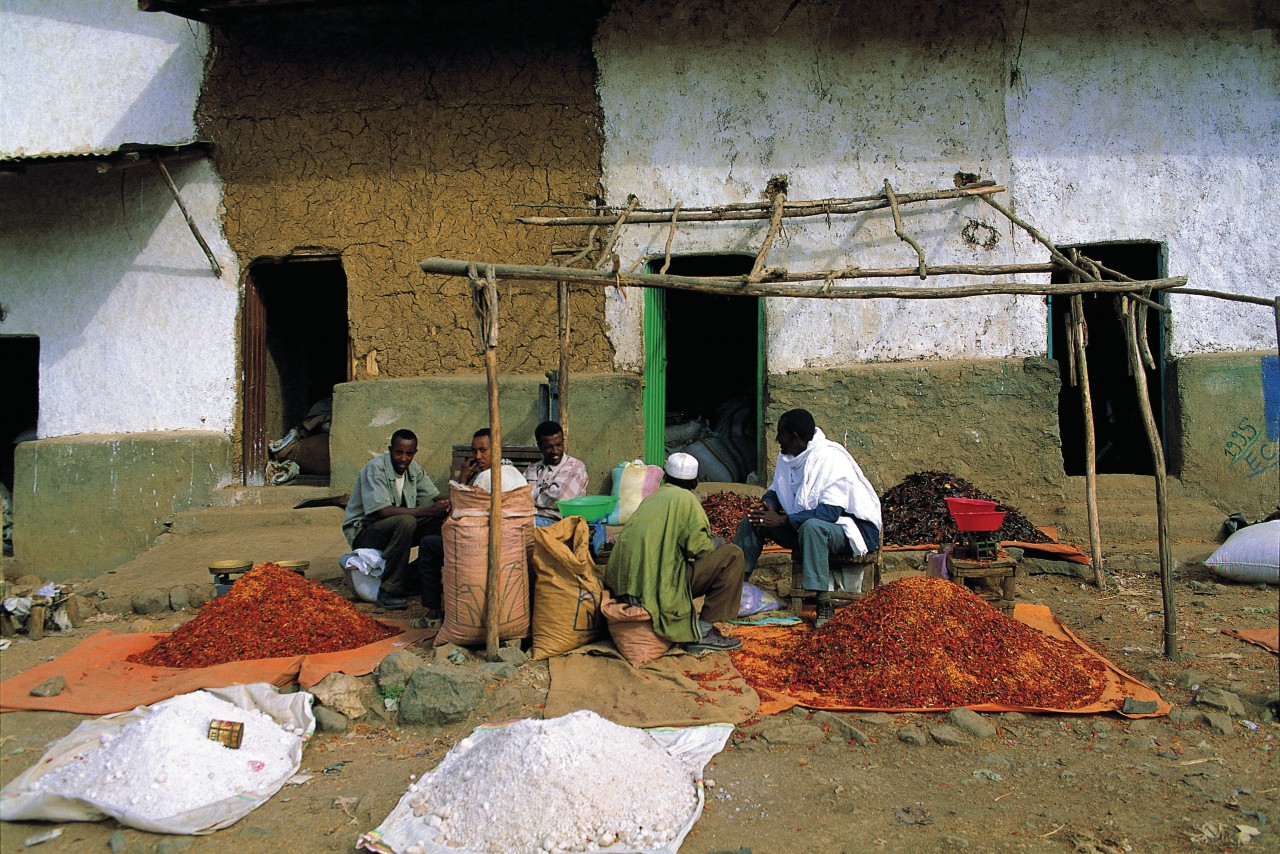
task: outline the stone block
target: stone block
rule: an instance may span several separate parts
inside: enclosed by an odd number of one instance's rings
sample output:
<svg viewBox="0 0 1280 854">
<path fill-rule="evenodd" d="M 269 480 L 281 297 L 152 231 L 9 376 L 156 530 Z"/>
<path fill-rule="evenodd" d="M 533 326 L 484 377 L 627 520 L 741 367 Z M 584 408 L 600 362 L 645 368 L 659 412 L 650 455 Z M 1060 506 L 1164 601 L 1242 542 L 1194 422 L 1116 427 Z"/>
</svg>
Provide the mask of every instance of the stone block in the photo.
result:
<svg viewBox="0 0 1280 854">
<path fill-rule="evenodd" d="M 973 710 L 963 707 L 959 707 L 948 713 L 946 717 L 948 722 L 964 732 L 978 738 L 992 738 L 996 736 L 996 727 L 985 718 Z"/>
<path fill-rule="evenodd" d="M 944 746 L 961 746 L 969 743 L 968 741 L 959 730 L 951 726 L 943 724 L 933 726 L 929 730 L 929 736 L 938 744 Z"/>
<path fill-rule="evenodd" d="M 313 707 L 318 732 L 343 732 L 349 727 L 350 721 L 346 716 L 335 710 L 326 706 L 320 705 Z"/>
<path fill-rule="evenodd" d="M 170 589 L 168 596 L 170 609 L 176 611 L 184 610 L 190 606 L 190 597 L 189 590 L 184 586 L 179 586 Z"/>
<path fill-rule="evenodd" d="M 159 589 L 147 589 L 134 594 L 131 599 L 131 607 L 133 612 L 142 615 L 149 615 L 161 613 L 170 610 L 168 591 Z"/>
<path fill-rule="evenodd" d="M 399 721 L 405 724 L 442 725 L 462 721 L 483 701 L 485 680 L 472 669 L 435 664 L 422 667 L 413 673 L 399 702 Z"/>
<path fill-rule="evenodd" d="M 375 683 L 381 693 L 403 689 L 414 671 L 426 663 L 416 655 L 406 650 L 396 650 L 385 656 L 375 669 L 374 674 Z"/>
<path fill-rule="evenodd" d="M 344 673 L 335 672 L 330 674 L 309 689 L 320 704 L 334 710 L 351 719 L 358 719 L 367 712 L 368 692 L 364 684 L 357 678 Z"/>
<path fill-rule="evenodd" d="M 1196 695 L 1196 703 L 1225 712 L 1234 718 L 1243 718 L 1247 716 L 1246 711 L 1239 697 L 1229 691 L 1218 689 L 1203 689 Z"/>
</svg>

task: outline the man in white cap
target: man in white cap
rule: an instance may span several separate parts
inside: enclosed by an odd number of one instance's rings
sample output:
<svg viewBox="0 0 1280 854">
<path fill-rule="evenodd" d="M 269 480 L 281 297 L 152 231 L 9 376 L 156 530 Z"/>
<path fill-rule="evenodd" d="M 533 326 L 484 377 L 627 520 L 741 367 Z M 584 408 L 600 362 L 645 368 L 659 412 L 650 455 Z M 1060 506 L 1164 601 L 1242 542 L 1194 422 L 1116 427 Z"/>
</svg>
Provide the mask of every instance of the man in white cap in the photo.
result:
<svg viewBox="0 0 1280 854">
<path fill-rule="evenodd" d="M 706 512 L 692 491 L 697 484 L 698 460 L 687 453 L 676 453 L 667 458 L 663 485 L 641 502 L 624 527 L 613 548 L 605 575 L 605 584 L 616 600 L 642 606 L 652 614 L 655 633 L 667 640 L 684 645 L 686 650 L 695 654 L 740 648 L 742 640 L 719 633 L 713 623 L 735 619 L 740 609 L 743 582 L 744 560 L 742 550 L 734 544 L 715 546 Z M 705 596 L 701 616 L 695 611 L 694 597 Z"/>
</svg>

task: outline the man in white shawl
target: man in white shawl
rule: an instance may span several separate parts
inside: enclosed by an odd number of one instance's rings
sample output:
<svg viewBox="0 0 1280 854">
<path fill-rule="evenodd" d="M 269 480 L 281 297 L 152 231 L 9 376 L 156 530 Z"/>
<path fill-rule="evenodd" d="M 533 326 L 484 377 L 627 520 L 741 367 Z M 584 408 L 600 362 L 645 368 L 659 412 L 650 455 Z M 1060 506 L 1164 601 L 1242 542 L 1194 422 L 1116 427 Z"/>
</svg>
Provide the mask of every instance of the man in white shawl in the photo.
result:
<svg viewBox="0 0 1280 854">
<path fill-rule="evenodd" d="M 879 498 L 856 461 L 842 444 L 827 439 L 807 410 L 793 408 L 779 418 L 776 439 L 780 447 L 771 488 L 740 522 L 734 541 L 745 553 L 747 578 L 755 568 L 766 538 L 791 549 L 801 560 L 803 589 L 817 593 L 817 627 L 824 625 L 835 615 L 830 593 L 834 588 L 829 562 L 831 556 L 866 554 L 879 548 L 882 520 Z"/>
</svg>

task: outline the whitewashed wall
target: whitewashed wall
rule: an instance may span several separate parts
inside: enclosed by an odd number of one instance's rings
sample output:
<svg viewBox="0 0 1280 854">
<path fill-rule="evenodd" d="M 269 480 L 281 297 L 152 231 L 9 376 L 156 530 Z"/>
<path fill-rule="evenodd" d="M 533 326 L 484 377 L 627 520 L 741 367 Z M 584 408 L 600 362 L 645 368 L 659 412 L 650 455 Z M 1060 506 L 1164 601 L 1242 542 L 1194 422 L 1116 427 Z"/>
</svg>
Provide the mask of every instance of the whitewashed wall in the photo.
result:
<svg viewBox="0 0 1280 854">
<path fill-rule="evenodd" d="M 222 279 L 217 278 L 154 167 L 148 163 L 99 175 L 93 162 L 36 165 L 19 174 L 0 175 L 0 299 L 9 315 L 0 325 L 0 334 L 34 334 L 40 337 L 38 436 L 44 438 L 72 434 L 194 429 L 230 432 L 235 402 L 235 357 L 238 266 L 218 227 L 222 185 L 207 160 L 196 158 L 169 164 L 174 181 L 223 268 Z"/>
<path fill-rule="evenodd" d="M 1179 4 L 1175 15 L 1165 7 L 1100 3 L 1085 14 L 1069 5 L 1032 4 L 1019 64 L 1019 85 L 1007 91 L 1013 183 L 1022 214 L 1044 225 L 1060 243 L 1155 240 L 1167 245 L 1170 275 L 1187 275 L 1191 287 L 1270 297 L 1280 294 L 1275 231 L 1280 213 L 1280 79 L 1279 17 L 1266 28 L 1254 17 L 1256 3 Z M 1172 297 L 1171 354 L 1269 349 L 1275 346 L 1275 321 L 1267 308 L 1198 297 Z"/>
<path fill-rule="evenodd" d="M 222 265 L 222 278 L 216 277 L 157 170 L 149 162 L 100 172 L 103 161 L 26 162 L 21 173 L 0 173 L 0 300 L 9 316 L 0 324 L 0 335 L 33 334 L 40 337 L 38 437 L 165 430 L 231 430 L 235 403 L 235 355 L 238 265 L 220 232 L 221 183 L 208 161 L 197 156 L 167 162 L 188 208 Z M 0 6 L 0 157 L 111 152 L 124 143 L 177 144 L 195 139 L 194 115 L 209 41 L 205 28 L 171 15 L 138 12 L 134 0 L 5 0 Z"/>
<path fill-rule="evenodd" d="M 1020 60 L 1022 84 L 1009 89 L 1025 4 L 894 4 L 808 0 L 786 15 L 790 0 L 693 4 L 623 0 L 614 4 L 598 31 L 599 92 L 605 119 L 604 181 L 610 203 L 621 206 L 630 192 L 650 206 L 711 204 L 760 199 L 771 175 L 787 175 L 792 200 L 866 195 L 880 191 L 886 177 L 899 193 L 950 186 L 956 171 L 977 172 L 1011 187 L 1004 199 L 1061 242 L 1152 239 L 1168 241 L 1174 274 L 1187 273 L 1201 286 L 1222 287 L 1237 277 L 1256 282 L 1267 259 L 1263 228 L 1274 216 L 1242 223 L 1227 210 L 1234 199 L 1257 203 L 1277 174 L 1276 53 L 1271 34 L 1240 31 L 1241 9 L 1222 13 L 1235 24 L 1189 20 L 1180 29 L 1152 28 L 1145 41 L 1100 26 L 1079 31 L 1112 7 L 1075 4 L 1056 21 L 1034 6 Z M 1024 356 L 1046 352 L 1046 310 L 1041 297 L 993 298 L 947 302 L 771 300 L 768 319 L 769 370 L 923 358 Z M 888 212 L 835 220 L 790 221 L 768 262 L 794 270 L 857 266 L 911 266 L 915 253 L 894 236 Z M 906 228 L 923 243 L 930 263 L 1044 261 L 1048 255 L 979 201 L 909 209 Z M 1176 300 L 1175 351 L 1264 347 L 1265 311 L 1213 303 L 1210 311 L 1187 310 Z M 755 251 L 767 227 L 756 225 L 685 228 L 675 242 L 674 252 Z M 642 358 L 639 298 L 610 301 L 609 317 L 620 369 L 638 369 Z M 617 247 L 624 267 L 662 252 L 666 229 L 631 226 Z M 966 245 L 959 232 L 971 218 L 997 227 L 1002 239 L 992 251 Z M 1186 36 L 1207 23 L 1208 31 L 1187 42 Z"/>
<path fill-rule="evenodd" d="M 89 153 L 113 150 L 125 143 L 182 143 L 195 139 L 194 109 L 209 45 L 205 27 L 168 14 L 138 12 L 136 0 L 5 0 L 0 5 L 0 157 L 66 153 Z"/>
</svg>

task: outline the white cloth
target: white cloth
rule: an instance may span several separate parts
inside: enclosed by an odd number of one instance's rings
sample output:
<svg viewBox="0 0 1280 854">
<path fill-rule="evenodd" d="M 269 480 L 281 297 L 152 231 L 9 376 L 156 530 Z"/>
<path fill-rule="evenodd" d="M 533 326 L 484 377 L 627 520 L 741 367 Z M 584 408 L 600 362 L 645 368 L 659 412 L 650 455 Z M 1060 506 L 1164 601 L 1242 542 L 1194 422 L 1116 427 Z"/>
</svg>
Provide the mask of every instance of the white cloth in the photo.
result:
<svg viewBox="0 0 1280 854">
<path fill-rule="evenodd" d="M 863 555 L 868 551 L 866 543 L 852 516 L 874 524 L 878 530 L 882 529 L 881 507 L 877 494 L 850 453 L 843 445 L 827 439 L 819 427 L 805 450 L 795 456 L 780 453 L 775 464 L 775 474 L 771 487 L 788 515 L 803 511 L 811 511 L 824 504 L 842 508 L 847 515 L 841 517 L 837 522 L 844 532 L 854 553 Z"/>
</svg>

